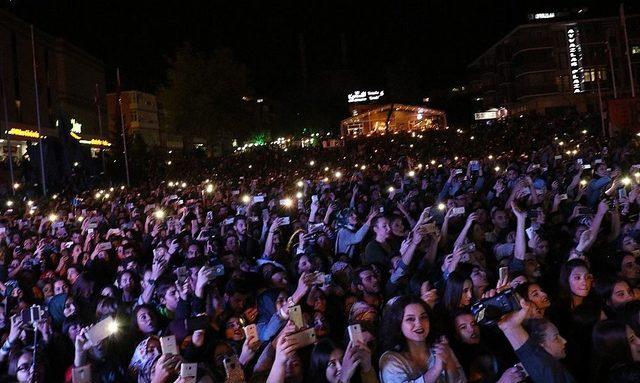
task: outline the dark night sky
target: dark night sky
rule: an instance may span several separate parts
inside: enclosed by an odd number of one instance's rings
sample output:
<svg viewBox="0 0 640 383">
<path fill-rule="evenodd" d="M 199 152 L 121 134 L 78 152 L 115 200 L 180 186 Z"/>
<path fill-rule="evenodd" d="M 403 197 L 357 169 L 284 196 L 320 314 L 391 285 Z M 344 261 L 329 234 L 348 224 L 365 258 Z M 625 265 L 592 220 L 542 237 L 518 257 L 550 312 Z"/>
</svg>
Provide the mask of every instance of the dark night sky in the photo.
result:
<svg viewBox="0 0 640 383">
<path fill-rule="evenodd" d="M 452 86 L 463 82 L 465 66 L 516 25 L 524 21 L 528 12 L 589 5 L 592 10 L 615 7 L 614 1 L 523 0 L 390 0 L 377 2 L 345 0 L 270 1 L 264 0 L 191 1 L 133 0 L 62 0 L 58 1 L 26 0 L 2 0 L 14 13 L 50 33 L 63 37 L 102 59 L 106 63 L 107 85 L 113 86 L 116 66 L 121 67 L 125 87 L 153 91 L 163 82 L 169 58 L 181 44 L 187 42 L 198 49 L 209 51 L 221 47 L 230 47 L 236 58 L 247 65 L 251 78 L 251 84 L 259 95 L 276 99 L 286 105 L 300 94 L 302 87 L 298 38 L 304 35 L 309 81 L 308 93 L 318 93 L 327 98 L 342 98 L 330 101 L 342 105 L 347 97 L 341 92 L 350 88 L 399 88 L 395 95 L 409 99 L 425 96 L 430 89 Z M 341 38 L 343 33 L 346 41 L 346 63 L 342 61 Z"/>
</svg>

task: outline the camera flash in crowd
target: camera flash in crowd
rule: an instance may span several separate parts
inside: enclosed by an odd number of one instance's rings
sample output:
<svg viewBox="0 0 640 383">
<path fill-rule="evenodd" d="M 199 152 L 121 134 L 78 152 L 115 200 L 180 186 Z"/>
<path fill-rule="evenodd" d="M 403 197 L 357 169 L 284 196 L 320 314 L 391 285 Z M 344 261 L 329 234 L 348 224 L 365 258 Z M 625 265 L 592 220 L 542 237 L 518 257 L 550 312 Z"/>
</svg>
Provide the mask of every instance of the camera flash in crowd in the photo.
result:
<svg viewBox="0 0 640 383">
<path fill-rule="evenodd" d="M 437 207 L 438 209 L 438 210 L 442 211 L 445 210 L 446 206 L 444 203 L 439 203 Z"/>
<path fill-rule="evenodd" d="M 125 188 L 125 187 L 123 184 L 120 188 L 120 190 L 124 190 Z"/>
<path fill-rule="evenodd" d="M 408 174 L 409 177 L 414 177 L 415 175 L 415 171 L 411 170 L 413 171 L 409 171 Z"/>
<path fill-rule="evenodd" d="M 76 218 L 78 222 L 82 222 L 84 219 L 84 217 L 83 216 L 79 216 Z"/>
<path fill-rule="evenodd" d="M 290 198 L 285 198 L 283 201 L 283 206 L 287 207 L 287 208 L 292 206 L 293 202 Z"/>
<path fill-rule="evenodd" d="M 249 195 L 243 195 L 241 199 L 242 203 L 247 204 L 249 203 L 251 199 Z"/>
<path fill-rule="evenodd" d="M 6 202 L 7 207 L 9 207 L 13 206 L 13 201 L 9 200 Z"/>
<path fill-rule="evenodd" d="M 625 177 L 621 179 L 621 183 L 625 186 L 627 186 L 631 184 L 631 179 L 629 177 Z"/>
<path fill-rule="evenodd" d="M 498 166 L 497 165 L 494 169 L 495 172 L 499 172 L 500 171 L 500 167 Z"/>
<path fill-rule="evenodd" d="M 436 163 L 436 161 L 434 160 L 432 160 L 430 161 L 431 165 L 435 165 Z"/>
<path fill-rule="evenodd" d="M 32 206 L 34 202 L 32 200 L 28 200 L 30 201 L 27 201 L 27 206 L 31 207 Z"/>
<path fill-rule="evenodd" d="M 393 193 L 395 190 L 396 189 L 392 186 L 391 185 L 388 189 L 389 194 L 390 193 Z"/>
<path fill-rule="evenodd" d="M 20 186 L 20 184 L 18 183 L 14 183 L 13 187 L 14 189 L 18 189 Z"/>
<path fill-rule="evenodd" d="M 490 154 L 488 157 L 489 160 L 492 160 L 493 158 L 492 154 L 491 156 Z"/>
<path fill-rule="evenodd" d="M 53 222 L 57 220 L 58 218 L 59 217 L 55 214 L 53 213 L 48 216 L 49 221 Z"/>
<path fill-rule="evenodd" d="M 636 172 L 635 174 L 634 172 L 634 177 L 636 178 L 640 178 L 640 172 Z"/>
<path fill-rule="evenodd" d="M 314 166 L 315 165 L 315 161 L 311 160 L 309 163 L 310 166 Z"/>
<path fill-rule="evenodd" d="M 57 194 L 54 194 L 52 197 L 53 200 L 56 200 L 58 196 Z"/>
<path fill-rule="evenodd" d="M 366 165 L 361 165 L 360 169 L 363 170 L 367 169 L 366 168 Z"/>
<path fill-rule="evenodd" d="M 297 192 L 296 194 L 296 198 L 299 199 L 303 198 L 303 194 L 301 192 Z"/>
<path fill-rule="evenodd" d="M 300 188 L 303 187 L 304 183 L 302 181 L 298 181 L 296 185 Z"/>
<path fill-rule="evenodd" d="M 212 193 L 214 189 L 214 188 L 212 184 L 208 184 L 206 187 L 206 192 L 208 193 Z"/>
<path fill-rule="evenodd" d="M 174 183 L 170 181 L 168 184 L 169 187 L 173 187 L 174 185 Z"/>
<path fill-rule="evenodd" d="M 587 181 L 583 179 L 583 180 L 580 181 L 580 185 L 582 186 L 586 186 L 587 185 Z"/>
<path fill-rule="evenodd" d="M 188 185 L 187 184 L 186 182 L 182 182 L 181 187 L 184 188 Z"/>
<path fill-rule="evenodd" d="M 343 174 L 339 171 L 337 171 L 336 173 L 335 171 L 335 176 L 336 178 L 340 178 L 342 175 Z"/>
<path fill-rule="evenodd" d="M 154 216 L 158 219 L 164 219 L 165 215 L 166 215 L 164 211 L 162 210 L 157 210 L 154 214 Z"/>
<path fill-rule="evenodd" d="M 325 173 L 327 171 L 329 171 L 329 167 L 325 167 L 324 169 Z"/>
</svg>

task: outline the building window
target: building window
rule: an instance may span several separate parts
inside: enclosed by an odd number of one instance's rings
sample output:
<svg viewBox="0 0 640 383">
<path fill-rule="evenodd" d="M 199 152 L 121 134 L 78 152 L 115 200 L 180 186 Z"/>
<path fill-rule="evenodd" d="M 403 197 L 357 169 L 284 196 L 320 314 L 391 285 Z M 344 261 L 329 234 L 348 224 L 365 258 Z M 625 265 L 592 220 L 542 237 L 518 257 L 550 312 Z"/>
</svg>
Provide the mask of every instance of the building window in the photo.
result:
<svg viewBox="0 0 640 383">
<path fill-rule="evenodd" d="M 632 54 L 640 54 L 640 46 L 632 46 Z"/>
<path fill-rule="evenodd" d="M 595 68 L 591 68 L 584 71 L 584 82 L 592 82 L 597 80 L 598 79 L 602 81 L 607 79 L 607 72 L 605 69 L 601 69 L 597 70 Z M 597 78 L 596 75 L 596 71 L 597 73 Z"/>
</svg>

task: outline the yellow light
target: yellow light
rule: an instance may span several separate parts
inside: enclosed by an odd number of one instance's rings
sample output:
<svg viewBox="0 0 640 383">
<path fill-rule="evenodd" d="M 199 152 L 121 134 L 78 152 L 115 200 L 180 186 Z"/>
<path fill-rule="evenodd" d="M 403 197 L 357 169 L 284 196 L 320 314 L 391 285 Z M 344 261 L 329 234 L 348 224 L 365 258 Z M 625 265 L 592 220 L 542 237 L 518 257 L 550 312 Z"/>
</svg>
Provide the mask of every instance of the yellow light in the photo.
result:
<svg viewBox="0 0 640 383">
<path fill-rule="evenodd" d="M 8 135 L 12 135 L 28 137 L 33 138 L 39 138 L 40 136 L 38 132 L 37 131 L 20 129 L 16 128 L 11 128 L 7 133 Z"/>
<path fill-rule="evenodd" d="M 293 205 L 293 201 L 289 198 L 285 198 L 283 201 L 283 206 L 287 207 L 291 207 Z"/>
<path fill-rule="evenodd" d="M 9 207 L 13 206 L 13 201 L 9 200 L 6 202 L 7 207 Z"/>
<path fill-rule="evenodd" d="M 95 197 L 96 199 L 100 198 L 101 194 L 100 192 L 99 192 L 95 194 Z"/>
<path fill-rule="evenodd" d="M 564 144 L 563 140 L 562 142 L 561 140 L 559 143 L 559 146 L 563 146 Z"/>
<path fill-rule="evenodd" d="M 631 179 L 629 177 L 625 177 L 621 179 L 622 184 L 626 186 L 630 185 L 631 183 Z"/>
<path fill-rule="evenodd" d="M 167 165 L 171 165 L 172 163 L 172 161 L 167 161 Z"/>
<path fill-rule="evenodd" d="M 361 170 L 365 170 L 366 168 L 365 164 L 364 166 L 363 164 L 360 168 Z"/>
<path fill-rule="evenodd" d="M 74 164 L 74 167 L 76 167 L 80 164 L 78 162 L 74 162 L 73 166 Z"/>
<path fill-rule="evenodd" d="M 243 195 L 241 199 L 241 200 L 244 204 L 248 204 L 249 203 L 251 199 L 249 195 Z"/>
<path fill-rule="evenodd" d="M 109 192 L 113 192 L 114 190 L 114 189 L 112 186 L 109 190 L 111 191 Z"/>
<path fill-rule="evenodd" d="M 296 185 L 298 186 L 296 187 L 300 187 L 300 188 L 304 186 L 304 183 L 302 181 L 298 181 Z"/>
<path fill-rule="evenodd" d="M 325 167 L 324 169 L 325 173 L 327 171 L 329 171 L 329 167 Z"/>
<path fill-rule="evenodd" d="M 155 210 L 154 216 L 158 219 L 164 219 L 166 215 L 166 213 L 162 210 L 157 210 L 156 212 Z"/>
<path fill-rule="evenodd" d="M 18 183 L 14 183 L 13 187 L 14 189 L 18 189 L 20 186 L 20 184 Z"/>
<path fill-rule="evenodd" d="M 27 206 L 31 207 L 32 206 L 34 202 L 32 200 L 28 200 L 30 201 L 27 201 Z"/>
<path fill-rule="evenodd" d="M 169 182 L 168 185 L 169 187 L 173 187 L 174 185 L 174 183 L 173 182 Z"/>
<path fill-rule="evenodd" d="M 456 161 L 460 158 L 457 156 L 455 156 L 454 159 Z"/>
<path fill-rule="evenodd" d="M 57 194 L 54 194 L 52 197 L 53 200 L 56 200 L 58 196 Z"/>
<path fill-rule="evenodd" d="M 494 168 L 495 172 L 499 172 L 500 171 L 500 167 L 498 166 L 497 166 Z"/>
<path fill-rule="evenodd" d="M 82 216 L 78 216 L 77 219 L 77 221 L 82 222 L 84 218 Z"/>
<path fill-rule="evenodd" d="M 415 171 L 411 170 L 413 171 L 409 171 L 408 174 L 409 177 L 414 177 L 415 175 Z"/>
<path fill-rule="evenodd" d="M 437 209 L 441 211 L 445 210 L 446 206 L 444 203 L 440 203 L 437 205 Z"/>
<path fill-rule="evenodd" d="M 634 172 L 634 177 L 639 178 L 640 178 L 640 172 L 636 172 L 635 174 Z"/>
<path fill-rule="evenodd" d="M 325 183 L 329 181 L 328 177 L 324 177 L 326 178 L 323 178 L 323 182 L 325 182 Z"/>
<path fill-rule="evenodd" d="M 120 190 L 124 190 L 125 188 L 124 184 L 123 186 L 120 187 Z"/>
<path fill-rule="evenodd" d="M 577 153 L 577 150 L 573 150 L 572 153 L 574 155 L 578 154 Z"/>
<path fill-rule="evenodd" d="M 493 158 L 492 154 L 491 156 L 490 154 L 488 157 L 489 160 L 492 160 Z"/>
<path fill-rule="evenodd" d="M 314 166 L 315 165 L 315 161 L 311 160 L 309 163 L 310 166 Z"/>
<path fill-rule="evenodd" d="M 57 220 L 58 218 L 59 217 L 55 214 L 53 213 L 48 216 L 49 221 L 53 222 Z"/>
<path fill-rule="evenodd" d="M 585 186 L 587 185 L 587 181 L 585 180 L 581 180 L 580 183 L 580 185 Z"/>
<path fill-rule="evenodd" d="M 587 130 L 583 130 L 582 132 L 583 134 L 587 134 Z"/>
<path fill-rule="evenodd" d="M 395 190 L 396 189 L 392 186 L 391 185 L 388 189 L 389 194 L 390 193 L 393 193 Z"/>
<path fill-rule="evenodd" d="M 337 171 L 336 173 L 335 171 L 335 176 L 336 178 L 340 178 L 342 175 L 343 174 L 339 171 Z"/>
<path fill-rule="evenodd" d="M 573 153 L 571 151 L 567 151 L 566 153 L 567 155 L 571 155 Z"/>
<path fill-rule="evenodd" d="M 421 163 L 419 163 L 418 166 L 419 169 L 422 169 L 423 168 L 423 164 Z"/>
<path fill-rule="evenodd" d="M 296 194 L 296 198 L 298 199 L 302 199 L 303 197 L 303 196 L 302 192 L 297 192 Z"/>
<path fill-rule="evenodd" d="M 110 196 L 109 192 L 108 194 L 107 192 L 104 196 L 105 199 L 108 199 Z"/>
<path fill-rule="evenodd" d="M 182 182 L 181 187 L 184 188 L 188 185 L 187 184 L 186 182 Z"/>
<path fill-rule="evenodd" d="M 212 193 L 214 189 L 214 188 L 212 184 L 208 184 L 206 187 L 206 192 L 208 193 Z"/>
<path fill-rule="evenodd" d="M 436 161 L 434 160 L 432 160 L 430 161 L 431 165 L 435 165 L 436 163 Z"/>
</svg>

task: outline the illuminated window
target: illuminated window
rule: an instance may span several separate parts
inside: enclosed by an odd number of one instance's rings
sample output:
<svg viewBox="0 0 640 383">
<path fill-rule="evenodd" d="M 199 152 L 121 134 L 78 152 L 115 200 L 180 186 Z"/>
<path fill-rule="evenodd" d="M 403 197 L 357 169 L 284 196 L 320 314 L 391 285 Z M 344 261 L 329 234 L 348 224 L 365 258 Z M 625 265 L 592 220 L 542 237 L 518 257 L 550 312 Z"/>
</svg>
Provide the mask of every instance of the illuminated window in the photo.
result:
<svg viewBox="0 0 640 383">
<path fill-rule="evenodd" d="M 632 46 L 632 54 L 640 54 L 640 46 Z"/>
</svg>

